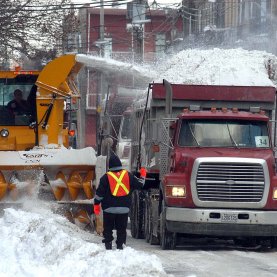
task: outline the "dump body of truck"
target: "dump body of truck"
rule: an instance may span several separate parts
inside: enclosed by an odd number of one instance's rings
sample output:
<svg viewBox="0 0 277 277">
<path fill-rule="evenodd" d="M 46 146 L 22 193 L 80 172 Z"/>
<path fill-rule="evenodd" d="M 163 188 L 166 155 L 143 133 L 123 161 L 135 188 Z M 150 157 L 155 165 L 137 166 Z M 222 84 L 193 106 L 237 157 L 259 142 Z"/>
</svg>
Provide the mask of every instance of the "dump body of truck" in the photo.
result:
<svg viewBox="0 0 277 277">
<path fill-rule="evenodd" d="M 75 77 L 84 64 L 77 61 L 76 55 L 65 55 L 51 61 L 40 71 L 18 71 L 0 72 L 0 112 L 0 198 L 2 204 L 16 204 L 25 201 L 26 195 L 55 200 L 59 203 L 72 205 L 70 211 L 75 211 L 73 216 L 86 225 L 90 223 L 94 188 L 93 183 L 95 176 L 96 154 L 92 147 L 81 149 L 70 149 L 69 144 L 69 127 L 65 120 L 66 111 L 65 104 L 70 104 L 72 100 L 77 101 L 81 97 L 74 83 Z M 24 102 L 28 108 L 20 112 L 11 109 L 14 93 L 18 89 L 22 90 Z M 84 208 L 81 212 L 77 203 L 83 204 Z"/>
<path fill-rule="evenodd" d="M 131 218 L 132 235 L 136 237 L 144 237 L 152 243 L 159 241 L 164 250 L 175 246 L 179 238 L 198 235 L 234 238 L 270 239 L 276 246 L 277 228 L 277 183 L 274 148 L 275 128 L 271 121 L 275 104 L 276 89 L 272 87 L 204 86 L 175 84 L 171 85 L 167 81 L 163 84 L 154 84 L 150 86 L 151 96 L 148 103 L 144 108 L 134 109 L 134 118 L 140 127 L 133 133 L 132 148 L 132 167 L 135 172 L 140 166 L 146 167 L 148 172 L 144 192 L 135 194 Z"/>
</svg>

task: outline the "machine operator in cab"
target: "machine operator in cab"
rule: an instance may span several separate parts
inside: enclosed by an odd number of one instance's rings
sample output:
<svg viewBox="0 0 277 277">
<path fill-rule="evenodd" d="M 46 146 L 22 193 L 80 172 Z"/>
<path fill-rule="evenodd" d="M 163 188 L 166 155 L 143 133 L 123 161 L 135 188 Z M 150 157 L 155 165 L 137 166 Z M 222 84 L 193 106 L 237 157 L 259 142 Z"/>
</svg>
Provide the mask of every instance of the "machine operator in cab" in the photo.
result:
<svg viewBox="0 0 277 277">
<path fill-rule="evenodd" d="M 16 89 L 14 92 L 14 99 L 9 102 L 7 106 L 8 110 L 15 116 L 15 115 L 19 115 L 28 114 L 30 109 L 29 105 L 27 101 L 23 99 L 23 93 L 20 89 Z"/>
</svg>

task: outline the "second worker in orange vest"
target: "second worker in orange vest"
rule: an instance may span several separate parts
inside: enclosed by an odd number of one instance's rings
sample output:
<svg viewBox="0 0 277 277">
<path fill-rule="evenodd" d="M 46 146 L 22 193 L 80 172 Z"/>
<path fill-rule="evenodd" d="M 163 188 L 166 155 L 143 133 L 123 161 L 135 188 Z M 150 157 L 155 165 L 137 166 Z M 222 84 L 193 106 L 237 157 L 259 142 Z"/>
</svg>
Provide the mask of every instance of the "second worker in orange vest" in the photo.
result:
<svg viewBox="0 0 277 277">
<path fill-rule="evenodd" d="M 94 209 L 95 213 L 99 213 L 100 202 L 101 204 L 103 212 L 103 223 L 104 227 L 103 234 L 104 237 L 103 242 L 105 245 L 106 249 L 112 249 L 113 233 L 113 229 L 116 229 L 117 233 L 117 240 L 116 238 L 117 249 L 123 249 L 123 246 L 126 242 L 126 233 L 128 218 L 131 202 L 131 194 L 133 190 L 142 188 L 143 184 L 134 176 L 129 172 L 123 168 L 120 159 L 116 155 L 112 154 L 109 160 L 109 171 L 101 177 L 99 185 L 96 192 L 96 195 L 94 199 Z"/>
</svg>

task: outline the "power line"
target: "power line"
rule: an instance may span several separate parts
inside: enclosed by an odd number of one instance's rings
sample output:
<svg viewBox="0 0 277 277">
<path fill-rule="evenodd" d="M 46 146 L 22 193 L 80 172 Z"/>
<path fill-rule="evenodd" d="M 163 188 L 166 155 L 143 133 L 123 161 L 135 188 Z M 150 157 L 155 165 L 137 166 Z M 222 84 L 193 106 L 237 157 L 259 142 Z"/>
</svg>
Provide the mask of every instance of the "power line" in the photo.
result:
<svg viewBox="0 0 277 277">
<path fill-rule="evenodd" d="M 62 10 L 70 10 L 75 9 L 79 10 L 82 9 L 95 8 L 99 8 L 103 6 L 106 7 L 111 7 L 115 5 L 115 2 L 112 0 L 107 0 L 104 5 L 101 5 L 100 1 L 96 1 L 95 3 L 89 3 L 89 7 L 83 4 L 76 4 L 78 3 L 72 4 L 59 4 L 35 5 L 31 5 L 12 7 L 8 6 L 8 7 L 2 6 L 1 5 L 0 10 L 2 13 L 6 11 L 11 12 L 15 11 L 36 12 L 44 12 Z M 129 0 L 118 0 L 116 4 L 116 6 L 120 6 L 125 5 L 129 2 L 132 2 Z"/>
</svg>

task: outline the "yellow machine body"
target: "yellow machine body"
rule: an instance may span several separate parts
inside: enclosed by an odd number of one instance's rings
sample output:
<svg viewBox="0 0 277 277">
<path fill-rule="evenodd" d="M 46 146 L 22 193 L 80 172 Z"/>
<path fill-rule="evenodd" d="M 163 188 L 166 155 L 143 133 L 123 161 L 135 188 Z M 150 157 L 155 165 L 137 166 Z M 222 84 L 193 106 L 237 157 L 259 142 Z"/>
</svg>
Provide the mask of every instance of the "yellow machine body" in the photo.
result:
<svg viewBox="0 0 277 277">
<path fill-rule="evenodd" d="M 84 207 L 87 203 L 92 208 L 91 201 L 94 195 L 93 181 L 95 177 L 96 154 L 93 148 L 89 147 L 82 149 L 69 149 L 68 126 L 64 126 L 65 104 L 67 100 L 78 100 L 80 96 L 74 80 L 83 64 L 75 60 L 75 55 L 65 55 L 55 59 L 47 64 L 41 71 L 0 71 L 0 202 L 19 202 L 27 196 L 36 194 L 43 197 L 50 194 L 58 203 L 71 204 L 81 203 Z M 30 111 L 14 115 L 9 109 L 9 102 L 13 100 L 14 92 L 17 88 L 23 91 L 23 97 L 27 103 Z M 75 212 L 75 217 L 81 214 L 80 219 L 83 223 L 90 221 L 89 208 L 81 212 Z M 89 215 L 84 222 L 84 214 Z"/>
</svg>

